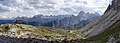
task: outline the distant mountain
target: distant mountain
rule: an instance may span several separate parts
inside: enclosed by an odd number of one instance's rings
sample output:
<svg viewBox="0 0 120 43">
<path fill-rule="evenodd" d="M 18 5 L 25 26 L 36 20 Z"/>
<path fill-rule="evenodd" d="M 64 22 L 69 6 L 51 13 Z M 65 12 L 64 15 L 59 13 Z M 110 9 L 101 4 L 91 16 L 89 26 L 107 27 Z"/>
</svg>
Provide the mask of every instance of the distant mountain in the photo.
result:
<svg viewBox="0 0 120 43">
<path fill-rule="evenodd" d="M 13 20 L 8 20 L 10 19 L 6 20 L 2 20 L 1 19 L 0 24 L 12 23 L 16 21 L 17 20 L 21 20 L 27 22 L 25 23 L 30 25 L 37 26 L 45 26 L 54 27 L 65 28 L 78 27 L 82 27 L 87 24 L 91 21 L 94 20 L 100 16 L 100 14 L 98 13 L 85 13 L 84 11 L 80 11 L 80 12 L 77 16 L 71 15 L 61 15 L 53 16 L 55 15 L 47 16 L 40 14 L 34 16 L 30 18 L 26 17 L 18 17 Z"/>
<path fill-rule="evenodd" d="M 12 23 L 15 21 L 13 20 L 0 20 L 0 24 Z"/>
<path fill-rule="evenodd" d="M 47 16 L 40 14 L 34 16 L 30 18 L 26 17 L 18 17 L 12 20 L 13 19 L 0 20 L 0 24 L 12 23 L 16 21 L 16 20 L 20 20 L 24 21 L 24 24 L 26 21 L 26 24 L 36 26 L 45 26 L 52 27 L 65 28 L 77 27 L 81 27 L 85 26 L 85 25 L 99 17 L 101 15 L 98 13 L 87 13 L 89 12 L 85 13 L 84 11 L 80 11 L 80 12 L 77 16 L 73 15 L 61 15 L 53 16 L 55 15 Z"/>
<path fill-rule="evenodd" d="M 75 27 L 81 27 L 85 26 L 85 25 L 99 17 L 101 15 L 98 13 L 85 13 L 84 11 L 80 11 L 80 13 L 76 16 L 67 17 L 60 20 L 57 20 L 53 22 L 53 27 L 58 27 L 67 28 L 70 27 L 68 28 Z"/>
<path fill-rule="evenodd" d="M 71 17 L 73 15 L 63 15 L 51 16 L 53 15 L 49 16 L 45 16 L 40 14 L 39 15 L 35 15 L 35 16 L 30 18 L 24 17 L 18 17 L 14 19 L 17 20 L 22 20 L 28 22 L 26 23 L 31 25 L 38 26 L 50 26 L 50 28 L 52 24 L 50 23 L 52 22 L 59 19 L 59 20 L 64 18 L 67 17 Z"/>
</svg>

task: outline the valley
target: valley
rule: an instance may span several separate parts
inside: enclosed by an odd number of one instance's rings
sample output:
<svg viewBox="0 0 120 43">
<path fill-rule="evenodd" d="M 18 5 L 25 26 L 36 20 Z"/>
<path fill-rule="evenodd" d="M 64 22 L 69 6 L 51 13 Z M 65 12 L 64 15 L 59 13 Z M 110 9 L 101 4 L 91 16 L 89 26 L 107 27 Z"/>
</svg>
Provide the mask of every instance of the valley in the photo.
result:
<svg viewBox="0 0 120 43">
<path fill-rule="evenodd" d="M 32 17 L 27 17 L 21 16 L 23 17 L 18 17 L 11 19 L 5 20 L 7 19 L 1 19 L 0 22 L 0 43 L 120 43 L 120 0 L 112 0 L 111 5 L 110 3 L 106 10 L 103 14 L 104 15 L 101 15 L 97 12 L 92 13 L 83 11 L 81 11 L 77 14 L 79 15 L 67 14 L 69 15 L 53 15 L 47 16 L 49 15 L 39 14 L 35 15 Z"/>
</svg>

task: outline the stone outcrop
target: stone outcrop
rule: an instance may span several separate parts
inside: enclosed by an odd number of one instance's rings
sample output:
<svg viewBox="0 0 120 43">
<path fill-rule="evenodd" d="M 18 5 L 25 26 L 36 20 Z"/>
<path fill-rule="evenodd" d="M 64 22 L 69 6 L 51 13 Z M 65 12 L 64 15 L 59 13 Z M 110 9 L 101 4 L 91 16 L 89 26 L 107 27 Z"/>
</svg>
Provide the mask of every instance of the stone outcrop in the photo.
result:
<svg viewBox="0 0 120 43">
<path fill-rule="evenodd" d="M 114 36 L 110 35 L 112 36 L 109 36 L 108 41 L 107 43 L 116 43 L 117 41 Z"/>
</svg>

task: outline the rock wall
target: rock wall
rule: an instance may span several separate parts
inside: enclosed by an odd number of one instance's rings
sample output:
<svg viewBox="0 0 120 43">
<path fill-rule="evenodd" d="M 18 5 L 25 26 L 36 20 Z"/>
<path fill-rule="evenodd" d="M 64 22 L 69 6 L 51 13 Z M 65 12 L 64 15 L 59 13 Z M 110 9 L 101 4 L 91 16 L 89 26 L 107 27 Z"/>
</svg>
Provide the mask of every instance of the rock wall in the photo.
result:
<svg viewBox="0 0 120 43">
<path fill-rule="evenodd" d="M 104 30 L 109 29 L 114 23 L 116 23 L 117 21 L 120 21 L 120 8 L 119 8 L 120 0 L 114 0 L 112 1 L 112 5 L 109 5 L 109 7 L 108 7 L 107 11 L 104 13 L 104 15 L 97 19 L 98 19 L 92 22 L 87 25 L 83 29 L 84 29 L 83 31 L 85 36 L 85 37 L 91 37 L 91 36 L 94 36 L 97 35 L 103 32 Z M 116 2 L 117 1 L 117 3 Z M 119 1 L 119 2 L 118 1 Z M 117 5 L 116 5 L 117 4 Z"/>
<path fill-rule="evenodd" d="M 113 0 L 112 3 L 112 5 L 114 8 L 116 10 L 120 8 L 120 0 Z"/>
</svg>

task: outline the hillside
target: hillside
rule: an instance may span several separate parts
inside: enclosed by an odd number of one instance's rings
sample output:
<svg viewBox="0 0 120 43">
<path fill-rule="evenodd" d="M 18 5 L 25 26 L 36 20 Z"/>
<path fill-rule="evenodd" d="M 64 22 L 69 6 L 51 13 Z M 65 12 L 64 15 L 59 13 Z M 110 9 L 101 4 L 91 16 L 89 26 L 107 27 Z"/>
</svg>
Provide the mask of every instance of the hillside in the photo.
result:
<svg viewBox="0 0 120 43">
<path fill-rule="evenodd" d="M 116 43 L 120 43 L 120 21 L 117 22 L 110 27 L 100 34 L 86 39 L 82 41 L 84 41 L 86 43 L 92 42 L 97 43 L 104 43 L 108 42 L 109 43 L 113 42 Z"/>
<path fill-rule="evenodd" d="M 27 25 L 21 24 L 1 24 L 0 27 L 0 38 L 2 36 L 3 37 L 4 36 L 9 37 L 13 38 L 11 37 L 15 38 L 19 38 L 17 39 L 22 38 L 27 38 L 25 39 L 33 38 L 42 40 L 53 41 L 61 41 L 66 40 L 67 41 L 74 40 L 78 39 L 78 38 L 75 33 L 74 33 L 71 31 L 61 29 L 48 27 L 36 26 Z M 1 40 L 3 40 L 2 38 Z M 4 37 L 4 38 L 5 38 L 6 37 Z M 14 40 L 15 40 L 15 39 L 14 38 Z"/>
<path fill-rule="evenodd" d="M 84 27 L 82 32 L 80 33 L 83 33 L 85 38 L 87 38 L 82 41 L 85 43 L 120 43 L 120 0 L 113 0 L 111 5 L 109 5 L 108 9 L 106 11 L 103 16 L 102 16 L 96 20 L 90 23 Z"/>
</svg>

